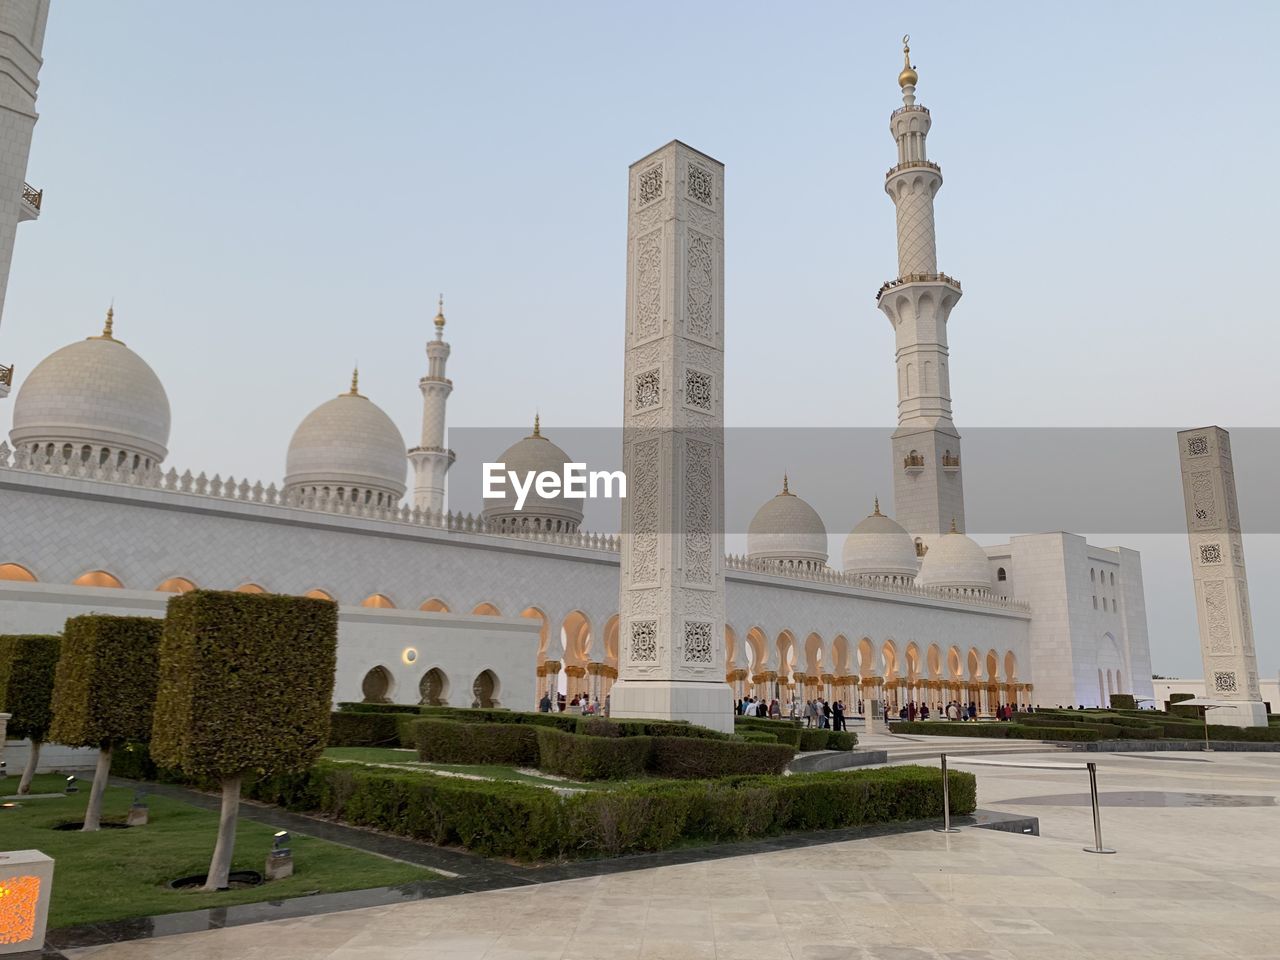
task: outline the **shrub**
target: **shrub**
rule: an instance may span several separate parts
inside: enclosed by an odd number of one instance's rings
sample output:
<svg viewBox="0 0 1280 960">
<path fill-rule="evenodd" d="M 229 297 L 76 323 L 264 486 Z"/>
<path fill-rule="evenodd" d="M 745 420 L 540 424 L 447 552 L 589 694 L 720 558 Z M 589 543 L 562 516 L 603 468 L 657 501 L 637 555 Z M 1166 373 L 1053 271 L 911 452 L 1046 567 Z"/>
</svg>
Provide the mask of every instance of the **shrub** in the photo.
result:
<svg viewBox="0 0 1280 960">
<path fill-rule="evenodd" d="M 32 743 L 17 791 L 18 795 L 27 794 L 39 760 L 41 746 L 47 735 L 52 721 L 52 700 L 55 674 L 60 652 L 60 637 L 53 635 L 0 635 L 0 712 L 10 712 L 6 735 L 12 739 L 29 739 Z"/>
<path fill-rule="evenodd" d="M 403 717 L 416 722 L 420 717 L 416 714 L 401 714 L 374 712 L 340 712 L 331 713 L 328 746 L 363 747 L 397 745 L 401 743 L 400 728 Z"/>
<path fill-rule="evenodd" d="M 778 738 L 775 734 L 763 731 L 755 730 L 744 730 L 736 735 L 745 742 L 764 743 L 779 743 Z"/>
<path fill-rule="evenodd" d="M 150 737 L 157 690 L 157 652 L 164 621 L 146 617 L 121 617 L 90 614 L 66 620 L 52 699 L 53 718 L 48 739 L 70 746 L 96 747 L 100 750 L 84 821 L 84 831 L 99 829 L 102 796 L 106 786 L 113 747 L 129 740 L 145 740 Z"/>
<path fill-rule="evenodd" d="M 828 749 L 839 750 L 852 750 L 857 744 L 857 733 L 850 731 L 831 731 L 828 743 Z"/>
<path fill-rule="evenodd" d="M 1016 739 L 1055 741 L 1091 742 L 1103 739 L 1100 731 L 1085 726 L 1075 727 L 1060 727 L 1026 726 L 1015 724 L 1009 724 L 1009 736 Z"/>
<path fill-rule="evenodd" d="M 435 707 L 421 707 L 420 712 L 423 717 L 467 723 L 517 724 L 549 726 L 569 732 L 574 732 L 582 718 L 581 714 L 568 712 L 563 713 L 555 712 L 547 713 L 514 711 L 498 709 Z"/>
<path fill-rule="evenodd" d="M 1111 694 L 1109 698 L 1109 704 L 1112 709 L 1137 710 L 1137 706 L 1136 699 L 1132 694 Z"/>
<path fill-rule="evenodd" d="M 897 722 L 890 727 L 893 732 L 932 735 L 997 738 L 1009 738 L 1010 723 L 954 722 L 928 721 L 915 721 L 913 722 Z"/>
<path fill-rule="evenodd" d="M 799 749 L 804 752 L 826 749 L 830 736 L 829 731 L 822 729 L 801 729 Z"/>
<path fill-rule="evenodd" d="M 151 750 L 156 763 L 181 769 L 188 777 L 221 781 L 223 809 L 205 890 L 225 888 L 233 849 L 242 778 L 252 771 L 261 776 L 304 770 L 321 754 L 328 739 L 337 645 L 337 606 L 329 601 L 291 596 L 198 590 L 172 597 L 168 605 L 160 651 L 160 673 Z"/>
<path fill-rule="evenodd" d="M 529 724 L 479 723 L 459 723 L 428 718 L 416 720 L 412 725 L 415 748 L 421 761 L 428 762 L 462 764 L 499 764 L 521 766 L 536 766 L 538 759 L 537 727 Z"/>
<path fill-rule="evenodd" d="M 653 775 L 680 779 L 720 777 L 747 774 L 780 774 L 794 757 L 794 750 L 789 746 L 781 744 L 763 744 L 684 737 L 653 737 L 648 769 Z"/>
<path fill-rule="evenodd" d="M 467 781 L 421 773 L 406 773 L 321 762 L 306 773 L 263 778 L 248 786 L 252 798 L 438 844 L 458 844 L 485 855 L 530 860 L 614 855 L 667 848 L 686 842 L 735 840 L 783 832 L 940 817 L 942 813 L 940 770 L 906 767 L 837 773 L 737 777 L 715 781 L 652 781 L 606 791 L 585 791 L 563 799 L 551 791 L 525 784 Z M 965 771 L 948 772 L 953 813 L 971 813 L 976 805 L 975 778 Z"/>
<path fill-rule="evenodd" d="M 420 715 L 420 708 L 416 705 L 403 705 L 380 703 L 352 702 L 339 702 L 337 706 L 338 712 L 347 713 L 376 713 L 409 714 Z"/>
<path fill-rule="evenodd" d="M 648 737 L 595 736 L 570 734 L 547 727 L 536 727 L 539 770 L 579 780 L 614 780 L 631 779 L 641 776 L 648 765 L 653 739 Z"/>
<path fill-rule="evenodd" d="M 737 718 L 735 722 L 735 731 L 740 733 L 745 730 L 753 730 L 770 733 L 775 736 L 780 743 L 786 743 L 797 749 L 800 747 L 801 737 L 804 728 L 793 722 L 778 720 L 767 720 L 756 718 Z"/>
</svg>

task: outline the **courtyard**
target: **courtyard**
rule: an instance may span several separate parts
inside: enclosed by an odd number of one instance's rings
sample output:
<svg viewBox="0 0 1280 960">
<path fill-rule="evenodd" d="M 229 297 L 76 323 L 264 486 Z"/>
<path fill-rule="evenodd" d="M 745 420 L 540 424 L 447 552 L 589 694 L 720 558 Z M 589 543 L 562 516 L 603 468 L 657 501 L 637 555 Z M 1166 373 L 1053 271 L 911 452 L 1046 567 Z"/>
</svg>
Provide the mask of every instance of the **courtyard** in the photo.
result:
<svg viewBox="0 0 1280 960">
<path fill-rule="evenodd" d="M 933 746 L 978 757 L 985 764 L 954 763 L 977 774 L 981 808 L 1039 817 L 1040 837 L 969 828 L 950 836 L 926 830 L 794 849 L 765 849 L 751 854 L 234 927 L 66 950 L 68 960 L 328 960 L 674 958 L 852 958 L 856 960 L 1074 960 L 1097 957 L 1274 958 L 1280 936 L 1280 881 L 1273 866 L 1280 856 L 1280 756 L 1268 753 L 1128 753 L 1018 752 L 994 743 L 941 744 L 919 740 L 897 746 L 914 757 Z M 1086 774 L 1080 772 L 986 765 L 1041 762 L 1098 762 L 1105 843 L 1119 850 L 1115 856 L 1094 856 L 1081 850 L 1093 840 Z"/>
</svg>

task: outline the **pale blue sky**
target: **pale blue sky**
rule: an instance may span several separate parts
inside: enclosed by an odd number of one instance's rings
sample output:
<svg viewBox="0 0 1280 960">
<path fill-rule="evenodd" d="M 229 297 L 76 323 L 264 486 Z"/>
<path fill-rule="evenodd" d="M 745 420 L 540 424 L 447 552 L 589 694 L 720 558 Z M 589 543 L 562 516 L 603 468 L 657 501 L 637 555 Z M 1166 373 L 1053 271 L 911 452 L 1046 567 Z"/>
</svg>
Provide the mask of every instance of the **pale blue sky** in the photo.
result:
<svg viewBox="0 0 1280 960">
<path fill-rule="evenodd" d="M 727 408 L 733 426 L 889 426 L 894 415 L 893 338 L 872 296 L 896 270 L 892 209 L 881 182 L 895 156 L 886 118 L 899 102 L 900 36 L 910 31 L 921 101 L 934 112 L 929 148 L 947 178 L 938 200 L 939 265 L 966 286 L 951 323 L 953 396 L 958 426 L 1277 426 L 1273 371 L 1277 310 L 1263 280 L 1275 272 L 1277 201 L 1270 170 L 1280 150 L 1269 42 L 1280 26 L 1275 3 L 910 3 L 430 3 L 225 0 L 217 4 L 53 1 L 29 180 L 47 191 L 41 220 L 20 227 L 0 350 L 22 373 L 59 345 L 94 332 L 114 296 L 118 332 L 164 379 L 173 405 L 172 465 L 278 481 L 289 436 L 305 412 L 343 388 L 358 358 L 364 391 L 388 410 L 411 443 L 418 428 L 420 374 L 437 290 L 446 292 L 455 426 L 523 425 L 540 406 L 546 428 L 616 424 L 620 417 L 626 165 L 675 136 L 726 162 Z M 1142 546 L 1156 671 L 1200 675 L 1184 539 L 1169 535 Z M 1263 584 L 1280 572 L 1280 547 L 1274 534 L 1248 539 L 1262 672 L 1279 668 L 1280 601 Z"/>
</svg>

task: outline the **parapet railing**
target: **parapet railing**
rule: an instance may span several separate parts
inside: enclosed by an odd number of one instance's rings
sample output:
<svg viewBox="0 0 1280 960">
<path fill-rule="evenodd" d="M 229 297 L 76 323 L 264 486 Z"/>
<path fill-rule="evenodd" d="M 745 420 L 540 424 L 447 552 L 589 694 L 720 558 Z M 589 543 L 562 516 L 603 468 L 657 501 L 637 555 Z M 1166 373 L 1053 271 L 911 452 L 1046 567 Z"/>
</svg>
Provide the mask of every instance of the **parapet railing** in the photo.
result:
<svg viewBox="0 0 1280 960">
<path fill-rule="evenodd" d="M 952 287 L 958 291 L 963 291 L 959 280 L 943 273 L 929 274 L 909 274 L 885 282 L 876 294 L 877 303 L 886 292 L 899 286 L 919 282 L 940 282 Z"/>
<path fill-rule="evenodd" d="M 402 523 L 453 532 L 478 534 L 618 554 L 621 549 L 621 536 L 583 531 L 570 533 L 500 528 L 471 513 L 431 511 L 405 505 L 393 506 L 361 503 L 331 494 L 302 494 L 278 486 L 229 477 L 169 469 L 122 466 L 65 456 L 57 449 L 50 456 L 41 451 L 33 453 L 22 446 L 16 450 L 0 441 L 0 469 L 110 483 L 245 503 L 292 508 L 327 514 Z M 778 562 L 755 560 L 738 555 L 725 555 L 726 570 L 753 572 L 799 580 L 840 585 L 881 593 L 932 599 L 1030 613 L 1029 604 L 981 590 L 920 587 L 904 578 L 863 576 L 840 572 L 824 566 L 788 566 Z"/>
<path fill-rule="evenodd" d="M 13 366 L 8 366 L 0 365 L 0 385 L 7 387 L 12 387 L 14 370 Z"/>
<path fill-rule="evenodd" d="M 29 184 L 24 183 L 22 193 L 22 199 L 37 210 L 41 209 L 43 190 L 35 188 Z"/>
<path fill-rule="evenodd" d="M 907 112 L 921 112 L 927 115 L 931 112 L 925 107 L 917 103 L 912 105 L 905 105 L 894 110 L 891 114 L 891 119 Z"/>
<path fill-rule="evenodd" d="M 890 167 L 885 176 L 890 177 L 896 173 L 913 168 L 923 168 L 930 169 L 936 172 L 941 173 L 940 165 L 935 162 L 927 160 L 912 160 L 903 162 Z"/>
</svg>

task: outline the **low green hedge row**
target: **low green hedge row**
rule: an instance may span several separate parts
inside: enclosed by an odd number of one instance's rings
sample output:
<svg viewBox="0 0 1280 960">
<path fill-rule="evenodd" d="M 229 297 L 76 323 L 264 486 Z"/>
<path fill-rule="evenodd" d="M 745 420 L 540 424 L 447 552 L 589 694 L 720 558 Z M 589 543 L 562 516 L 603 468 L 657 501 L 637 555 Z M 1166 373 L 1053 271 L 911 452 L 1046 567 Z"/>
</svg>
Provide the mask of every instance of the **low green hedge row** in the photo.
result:
<svg viewBox="0 0 1280 960">
<path fill-rule="evenodd" d="M 536 766 L 538 759 L 538 727 L 530 724 L 484 723 L 461 723 L 445 720 L 426 718 L 413 722 L 414 744 L 420 760 L 427 762 L 458 764 L 496 764 L 526 767 Z"/>
<path fill-rule="evenodd" d="M 746 730 L 740 731 L 735 735 L 745 742 L 764 743 L 779 743 L 778 736 L 774 733 L 758 730 L 751 730 Z"/>
<path fill-rule="evenodd" d="M 652 750 L 653 738 L 643 736 L 611 737 L 571 734 L 548 727 L 537 727 L 536 734 L 538 755 L 536 763 L 540 770 L 582 781 L 635 779 L 644 775 Z"/>
<path fill-rule="evenodd" d="M 1141 719 L 1129 713 L 1074 711 L 1044 711 L 1033 715 L 1065 722 L 1074 715 L 1072 722 L 1093 725 L 1100 723 L 1113 724 L 1131 732 L 1117 735 L 1135 739 L 1153 739 L 1152 728 L 1162 731 L 1164 739 L 1203 740 L 1205 732 L 1203 718 L 1183 718 L 1156 711 L 1139 711 Z M 1209 724 L 1209 736 L 1211 740 L 1243 742 L 1280 742 L 1280 730 L 1273 727 L 1242 728 L 1215 724 Z"/>
<path fill-rule="evenodd" d="M 421 715 L 421 708 L 417 705 L 408 705 L 377 703 L 353 702 L 338 702 L 337 711 L 343 713 L 393 713 L 402 714 L 411 713 L 417 715 Z"/>
<path fill-rule="evenodd" d="M 779 833 L 941 817 L 941 771 L 910 767 L 835 773 L 738 777 L 715 781 L 651 782 L 608 791 L 585 791 L 563 798 L 552 791 L 524 784 L 481 782 L 321 762 L 304 774 L 277 777 L 252 783 L 245 789 L 250 798 L 442 845 L 460 845 L 480 854 L 531 861 L 617 855 L 663 849 L 689 842 L 725 842 Z M 949 771 L 949 784 L 953 813 L 971 813 L 976 805 L 976 784 L 972 773 Z"/>
<path fill-rule="evenodd" d="M 930 735 L 1038 740 L 1092 742 L 1103 738 L 1098 731 L 1087 727 L 1029 725 L 1007 722 L 987 723 L 975 722 L 916 722 L 898 722 L 891 727 L 894 732 Z"/>
<path fill-rule="evenodd" d="M 804 728 L 790 721 L 770 720 L 755 718 L 735 718 L 735 732 L 741 734 L 750 731 L 768 733 L 774 735 L 778 742 L 788 744 L 796 749 L 800 748 L 801 736 Z"/>
<path fill-rule="evenodd" d="M 779 743 L 787 743 L 802 751 L 825 749 L 852 750 L 857 744 L 857 734 L 850 731 L 835 731 L 827 729 L 807 728 L 800 726 L 798 722 L 789 720 L 742 717 L 736 717 L 735 722 L 735 731 L 740 734 L 747 730 L 765 732 L 775 735 Z"/>
</svg>

